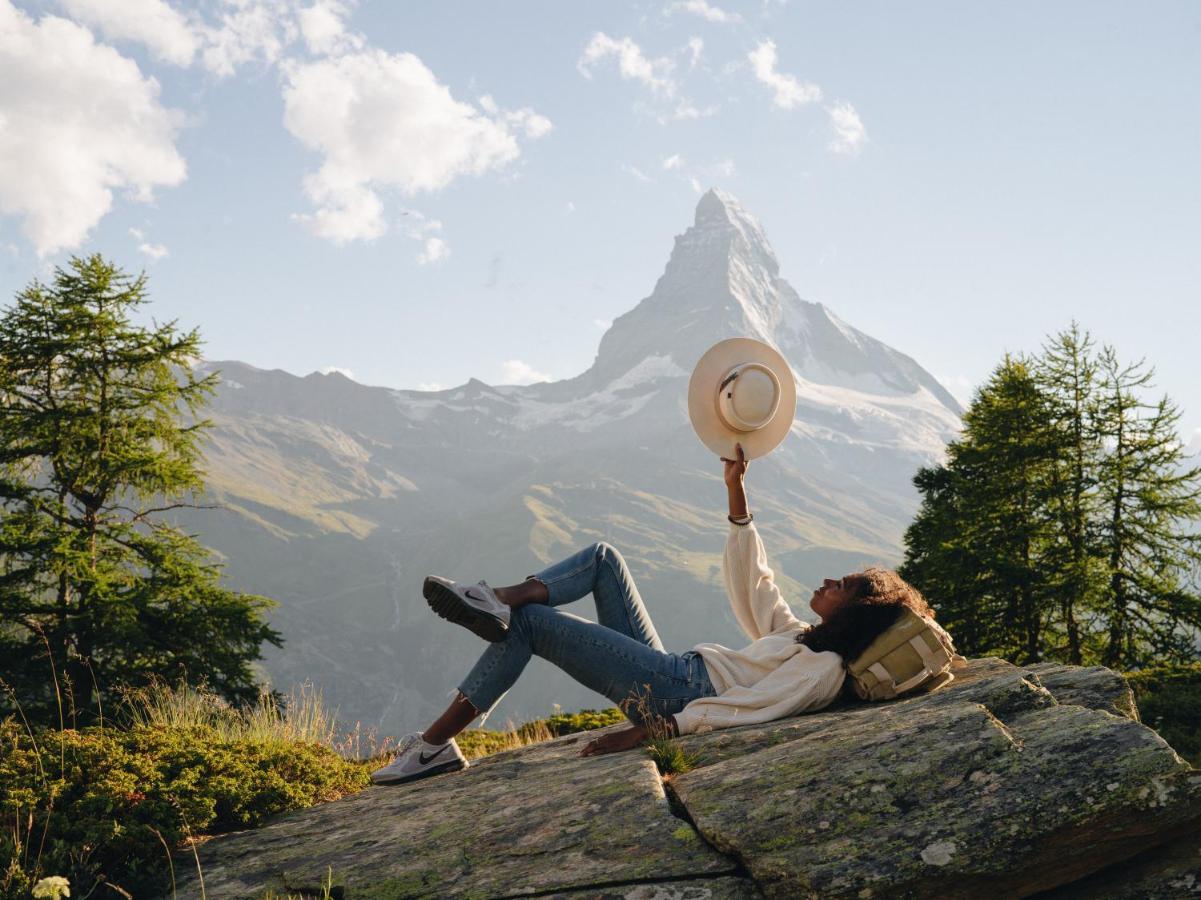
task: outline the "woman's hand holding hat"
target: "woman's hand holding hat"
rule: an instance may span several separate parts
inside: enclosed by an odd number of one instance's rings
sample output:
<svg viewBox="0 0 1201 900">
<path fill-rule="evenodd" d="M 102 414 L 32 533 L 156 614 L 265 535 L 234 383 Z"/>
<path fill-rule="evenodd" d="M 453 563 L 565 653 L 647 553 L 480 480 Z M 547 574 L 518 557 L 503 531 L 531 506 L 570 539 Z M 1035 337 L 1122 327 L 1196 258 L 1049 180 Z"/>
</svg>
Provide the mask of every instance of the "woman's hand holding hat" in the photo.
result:
<svg viewBox="0 0 1201 900">
<path fill-rule="evenodd" d="M 727 486 L 733 486 L 743 481 L 748 464 L 741 443 L 737 442 L 735 446 L 737 458 L 733 459 L 722 456 L 721 461 L 725 464 L 724 471 L 724 480 Z"/>
<path fill-rule="evenodd" d="M 744 520 L 749 520 L 748 506 L 743 481 L 748 464 L 741 443 L 737 442 L 735 446 L 737 459 L 731 459 L 724 456 L 720 458 L 725 465 L 724 478 L 727 488 L 730 521 L 736 524 L 745 524 Z"/>
</svg>

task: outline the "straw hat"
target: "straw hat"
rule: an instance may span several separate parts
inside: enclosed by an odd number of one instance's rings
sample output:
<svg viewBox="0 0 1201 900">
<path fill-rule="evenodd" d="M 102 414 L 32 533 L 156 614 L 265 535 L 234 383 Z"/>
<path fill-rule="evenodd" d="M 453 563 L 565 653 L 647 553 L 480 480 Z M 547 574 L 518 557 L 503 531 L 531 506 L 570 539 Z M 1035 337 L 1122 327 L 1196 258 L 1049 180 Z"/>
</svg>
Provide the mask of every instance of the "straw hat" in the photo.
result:
<svg viewBox="0 0 1201 900">
<path fill-rule="evenodd" d="M 735 443 L 740 441 L 746 459 L 764 456 L 780 444 L 789 431 L 795 415 L 796 386 L 789 364 L 778 351 L 763 342 L 747 338 L 731 338 L 717 343 L 702 355 L 695 367 L 689 383 L 688 406 L 692 425 L 702 442 L 717 455 L 736 459 Z"/>
</svg>

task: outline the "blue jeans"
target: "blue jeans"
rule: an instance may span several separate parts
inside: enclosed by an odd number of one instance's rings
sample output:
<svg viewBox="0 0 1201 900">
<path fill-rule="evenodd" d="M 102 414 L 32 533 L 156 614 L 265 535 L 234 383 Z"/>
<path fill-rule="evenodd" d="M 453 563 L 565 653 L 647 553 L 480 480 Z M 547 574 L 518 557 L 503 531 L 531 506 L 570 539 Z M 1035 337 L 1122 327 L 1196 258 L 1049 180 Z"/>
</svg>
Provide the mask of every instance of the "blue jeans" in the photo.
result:
<svg viewBox="0 0 1201 900">
<path fill-rule="evenodd" d="M 680 654 L 665 651 L 621 555 L 612 545 L 602 542 L 591 545 L 527 578 L 535 578 L 547 586 L 548 602 L 528 603 L 512 610 L 509 629 L 503 640 L 490 644 L 457 690 L 486 717 L 519 677 L 533 653 L 552 662 L 582 684 L 610 699 L 635 725 L 645 725 L 648 712 L 665 719 L 698 697 L 716 695 L 702 657 L 693 649 Z M 591 592 L 597 607 L 598 624 L 557 608 Z M 646 709 L 636 708 L 641 699 Z"/>
</svg>

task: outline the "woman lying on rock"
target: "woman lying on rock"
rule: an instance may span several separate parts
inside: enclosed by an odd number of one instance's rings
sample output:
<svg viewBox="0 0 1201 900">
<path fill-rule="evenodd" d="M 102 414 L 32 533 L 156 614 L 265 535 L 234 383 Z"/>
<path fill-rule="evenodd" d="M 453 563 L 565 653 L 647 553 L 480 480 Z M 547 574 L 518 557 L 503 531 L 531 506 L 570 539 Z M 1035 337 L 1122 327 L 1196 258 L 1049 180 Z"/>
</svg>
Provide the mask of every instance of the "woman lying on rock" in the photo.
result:
<svg viewBox="0 0 1201 900">
<path fill-rule="evenodd" d="M 491 588 L 484 581 L 466 585 L 436 576 L 427 577 L 423 593 L 436 613 L 492 642 L 459 687 L 457 697 L 430 727 L 402 738 L 396 759 L 371 775 L 376 784 L 396 784 L 468 766 L 453 737 L 482 713 L 488 712 L 515 683 L 533 653 L 554 663 L 581 683 L 620 705 L 634 726 L 594 739 L 581 750 L 584 756 L 630 749 L 644 741 L 655 724 L 672 734 L 763 722 L 825 707 L 840 695 L 846 674 L 844 661 L 856 659 L 908 607 L 920 615 L 934 617 L 920 594 L 891 571 L 874 568 L 836 580 L 826 579 L 808 601 L 822 622 L 814 627 L 798 619 L 780 594 L 747 506 L 744 484 L 747 462 L 740 442 L 734 459 L 723 457 L 731 523 L 724 554 L 724 580 L 735 617 L 752 643 L 740 651 L 705 642 L 681 654 L 666 652 L 620 553 L 608 543 L 595 543 L 512 586 Z M 597 624 L 558 609 L 591 593 L 596 603 Z"/>
</svg>

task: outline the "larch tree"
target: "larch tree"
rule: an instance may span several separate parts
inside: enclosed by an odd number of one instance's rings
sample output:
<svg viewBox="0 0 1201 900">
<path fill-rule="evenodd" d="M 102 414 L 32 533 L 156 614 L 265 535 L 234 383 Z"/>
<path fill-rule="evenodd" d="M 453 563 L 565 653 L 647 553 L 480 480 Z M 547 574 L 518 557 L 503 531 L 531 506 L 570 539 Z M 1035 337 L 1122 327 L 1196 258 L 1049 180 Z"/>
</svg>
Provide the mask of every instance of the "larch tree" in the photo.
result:
<svg viewBox="0 0 1201 900">
<path fill-rule="evenodd" d="M 946 465 L 920 471 L 914 482 L 923 496 L 921 511 L 906 535 L 907 553 L 900 573 L 926 594 L 969 653 L 995 653 L 1030 663 L 1042 659 L 1048 618 L 1044 607 L 1050 590 L 1043 558 L 1050 526 L 1038 512 L 1045 507 L 1050 466 L 1054 457 L 1054 437 L 1049 429 L 1047 400 L 1033 377 L 1029 360 L 1007 356 L 976 394 L 964 417 L 964 434 L 948 446 Z"/>
<path fill-rule="evenodd" d="M 1054 656 L 1074 665 L 1082 665 L 1091 631 L 1085 618 L 1096 606 L 1105 576 L 1097 558 L 1095 526 L 1099 507 L 1096 489 L 1103 449 L 1096 423 L 1097 364 L 1092 337 L 1073 321 L 1069 327 L 1048 339 L 1034 365 L 1034 374 L 1047 398 L 1049 417 L 1047 424 L 1053 451 L 1049 473 L 1048 502 L 1044 515 L 1052 527 L 1053 538 L 1046 550 L 1045 561 L 1051 572 L 1051 587 L 1060 607 L 1058 617 L 1064 636 L 1064 646 L 1052 648 Z"/>
<path fill-rule="evenodd" d="M 194 419 L 216 387 L 217 372 L 198 380 L 191 368 L 200 355 L 198 331 L 180 332 L 173 322 L 148 328 L 134 324 L 129 316 L 147 302 L 145 274 L 132 278 L 97 254 L 56 269 L 51 285 L 33 281 L 0 316 L 0 676 L 9 687 L 7 700 L 47 714 L 55 702 L 56 680 L 74 712 L 92 711 L 127 686 L 140 686 L 157 677 L 203 682 L 233 702 L 257 696 L 255 665 L 265 642 L 280 646 L 282 637 L 265 622 L 270 599 L 224 588 L 208 550 L 164 518 L 203 492 L 200 437 L 211 421 Z"/>
<path fill-rule="evenodd" d="M 1105 447 L 1098 478 L 1100 560 L 1105 567 L 1105 590 L 1101 605 L 1107 628 L 1101 663 L 1119 668 L 1140 667 L 1155 662 L 1187 662 L 1201 656 L 1201 602 L 1193 575 L 1201 559 L 1201 535 L 1195 529 L 1201 514 L 1201 467 L 1188 465 L 1177 427 L 1181 411 L 1166 395 L 1153 404 L 1141 399 L 1139 391 L 1150 386 L 1154 372 L 1141 361 L 1127 365 L 1120 362 L 1112 347 L 1101 350 L 1098 396 L 1098 434 Z"/>
</svg>

